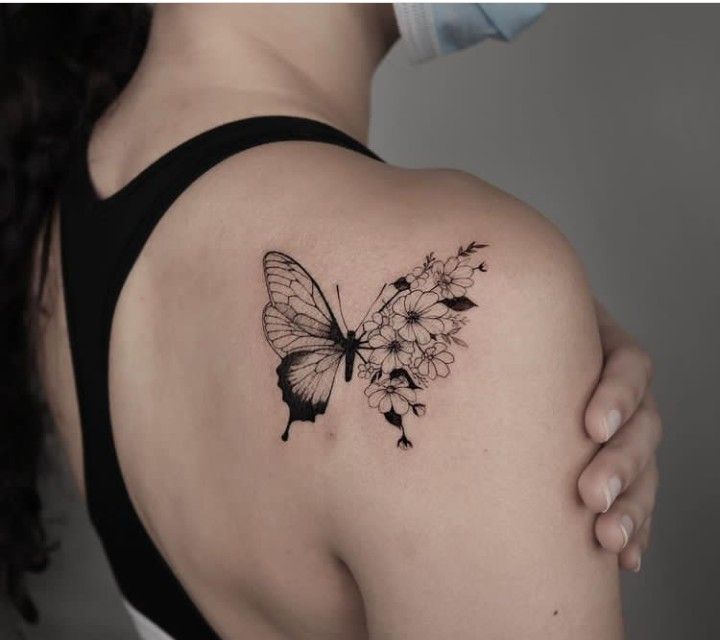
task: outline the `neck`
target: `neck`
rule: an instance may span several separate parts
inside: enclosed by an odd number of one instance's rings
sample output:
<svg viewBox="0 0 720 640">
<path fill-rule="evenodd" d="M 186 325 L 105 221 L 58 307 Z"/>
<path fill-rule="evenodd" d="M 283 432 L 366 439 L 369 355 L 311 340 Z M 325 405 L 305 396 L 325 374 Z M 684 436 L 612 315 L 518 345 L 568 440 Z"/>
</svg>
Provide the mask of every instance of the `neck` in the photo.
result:
<svg viewBox="0 0 720 640">
<path fill-rule="evenodd" d="M 170 86 L 194 91 L 225 90 L 238 94 L 239 104 L 250 105 L 259 113 L 285 113 L 323 119 L 365 142 L 368 135 L 371 81 L 375 69 L 397 36 L 391 5 L 347 4 L 222 4 L 158 4 L 155 8 L 149 43 L 137 74 L 143 84 Z"/>
</svg>

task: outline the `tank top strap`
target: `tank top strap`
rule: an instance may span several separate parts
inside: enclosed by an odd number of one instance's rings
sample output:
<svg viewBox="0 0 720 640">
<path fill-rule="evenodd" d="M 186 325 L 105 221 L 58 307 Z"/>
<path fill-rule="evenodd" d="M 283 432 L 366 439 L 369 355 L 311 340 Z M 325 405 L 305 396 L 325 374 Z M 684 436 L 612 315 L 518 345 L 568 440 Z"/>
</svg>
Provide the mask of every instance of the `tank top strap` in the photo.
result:
<svg viewBox="0 0 720 640">
<path fill-rule="evenodd" d="M 254 117 L 222 124 L 193 137 L 164 154 L 140 173 L 124 187 L 108 198 L 100 199 L 95 192 L 87 165 L 87 153 L 82 154 L 82 173 L 94 215 L 103 218 L 111 233 L 108 241 L 112 243 L 110 254 L 117 257 L 108 291 L 109 299 L 116 301 L 127 277 L 150 234 L 169 207 L 196 179 L 227 158 L 258 146 L 276 142 L 303 141 L 335 145 L 357 152 L 379 161 L 379 157 L 364 145 L 345 133 L 326 123 L 305 118 L 278 115 Z"/>
</svg>

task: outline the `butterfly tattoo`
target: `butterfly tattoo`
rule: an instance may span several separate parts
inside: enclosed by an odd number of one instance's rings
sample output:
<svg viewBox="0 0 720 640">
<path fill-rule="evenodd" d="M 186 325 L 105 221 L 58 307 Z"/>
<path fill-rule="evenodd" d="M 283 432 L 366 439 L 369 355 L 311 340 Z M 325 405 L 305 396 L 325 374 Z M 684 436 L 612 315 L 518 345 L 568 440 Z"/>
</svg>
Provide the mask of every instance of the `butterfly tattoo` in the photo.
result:
<svg viewBox="0 0 720 640">
<path fill-rule="evenodd" d="M 267 252 L 262 261 L 269 300 L 262 312 L 263 335 L 281 360 L 276 370 L 283 400 L 289 408 L 289 416 L 282 440 L 287 441 L 294 421 L 312 421 L 326 411 L 338 370 L 344 358 L 344 380 L 350 382 L 358 359 L 357 376 L 368 381 L 365 393 L 370 407 L 378 410 L 388 422 L 402 432 L 396 446 L 405 449 L 413 446 L 406 434 L 403 418 L 411 413 L 418 417 L 424 415 L 426 407 L 418 399 L 418 394 L 435 379 L 447 377 L 455 359 L 451 348 L 468 346 L 458 335 L 468 321 L 463 313 L 477 306 L 466 294 L 473 285 L 475 274 L 487 272 L 486 262 L 477 262 L 475 253 L 489 245 L 472 242 L 445 260 L 437 259 L 433 253 L 426 255 L 422 264 L 382 288 L 356 329 L 348 330 L 342 314 L 339 286 L 336 290 L 340 314 L 346 329 L 341 328 L 324 293 L 309 272 L 289 255 L 276 251 Z"/>
</svg>

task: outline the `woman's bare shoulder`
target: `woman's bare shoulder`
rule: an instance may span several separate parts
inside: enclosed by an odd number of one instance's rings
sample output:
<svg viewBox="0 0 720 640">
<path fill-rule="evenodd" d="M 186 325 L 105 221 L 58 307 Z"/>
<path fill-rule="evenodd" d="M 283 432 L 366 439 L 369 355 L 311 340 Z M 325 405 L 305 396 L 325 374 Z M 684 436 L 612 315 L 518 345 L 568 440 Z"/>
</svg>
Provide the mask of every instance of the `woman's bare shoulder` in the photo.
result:
<svg viewBox="0 0 720 640">
<path fill-rule="evenodd" d="M 153 423 L 153 443 L 138 435 L 144 450 L 192 469 L 181 482 L 171 473 L 165 486 L 191 515 L 200 503 L 218 521 L 245 519 L 260 503 L 273 512 L 275 534 L 265 542 L 284 552 L 293 538 L 282 531 L 301 531 L 304 543 L 343 558 L 361 588 L 372 628 L 423 639 L 449 633 L 463 638 L 481 626 L 493 634 L 544 638 L 554 629 L 595 638 L 617 638 L 617 589 L 614 565 L 590 543 L 591 520 L 574 499 L 575 478 L 593 447 L 582 431 L 582 409 L 599 373 L 601 358 L 591 298 L 579 261 L 561 234 L 530 207 L 470 175 L 458 171 L 398 169 L 328 145 L 283 143 L 243 153 L 219 165 L 181 196 L 157 229 L 125 290 L 113 363 L 119 385 L 114 412 L 127 431 Z M 229 524 L 199 533 L 195 543 L 226 550 L 234 543 L 221 532 L 235 529 Z"/>
</svg>

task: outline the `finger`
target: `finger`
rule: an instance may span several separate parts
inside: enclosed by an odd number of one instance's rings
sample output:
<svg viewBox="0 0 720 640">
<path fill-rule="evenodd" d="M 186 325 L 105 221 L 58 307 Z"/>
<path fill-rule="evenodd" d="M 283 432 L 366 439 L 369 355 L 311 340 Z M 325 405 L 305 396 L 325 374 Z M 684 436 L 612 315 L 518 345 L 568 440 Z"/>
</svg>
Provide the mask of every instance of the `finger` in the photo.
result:
<svg viewBox="0 0 720 640">
<path fill-rule="evenodd" d="M 622 551 L 619 558 L 619 565 L 622 569 L 636 573 L 640 571 L 642 560 L 642 552 L 641 545 L 635 542 L 629 544 L 627 548 Z"/>
<path fill-rule="evenodd" d="M 642 552 L 647 551 L 650 543 L 651 536 L 652 514 L 646 518 L 638 534 L 638 539 Z"/>
<path fill-rule="evenodd" d="M 649 545 L 652 516 L 648 516 L 640 529 L 634 538 L 620 554 L 619 559 L 619 566 L 623 569 L 635 572 L 639 572 L 642 564 L 642 557 Z"/>
<path fill-rule="evenodd" d="M 662 435 L 661 421 L 651 398 L 648 398 L 635 413 L 627 424 L 598 451 L 578 480 L 578 489 L 585 504 L 596 513 L 605 512 L 620 493 L 630 487 L 635 479 L 653 457 Z"/>
<path fill-rule="evenodd" d="M 586 410 L 585 417 L 586 431 L 595 442 L 606 442 L 635 412 L 645 396 L 652 376 L 652 364 L 649 354 L 633 343 L 628 341 L 606 354 L 606 362 L 599 382 Z"/>
<path fill-rule="evenodd" d="M 611 509 L 597 518 L 595 525 L 596 536 L 602 547 L 610 551 L 618 553 L 628 548 L 631 543 L 642 550 L 643 528 L 654 507 L 658 480 L 657 468 L 653 460 L 646 468 L 632 486 L 616 500 Z"/>
</svg>

